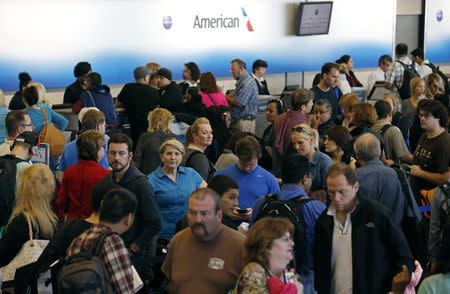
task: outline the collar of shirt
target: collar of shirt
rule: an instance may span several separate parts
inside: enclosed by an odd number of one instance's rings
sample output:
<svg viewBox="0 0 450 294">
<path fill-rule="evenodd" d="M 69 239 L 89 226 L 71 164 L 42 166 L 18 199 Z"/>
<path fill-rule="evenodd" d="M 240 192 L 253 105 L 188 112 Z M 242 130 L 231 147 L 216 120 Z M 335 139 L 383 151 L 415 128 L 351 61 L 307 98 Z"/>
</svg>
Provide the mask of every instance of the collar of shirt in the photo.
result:
<svg viewBox="0 0 450 294">
<path fill-rule="evenodd" d="M 254 78 L 260 83 L 264 82 L 265 78 L 264 80 L 264 77 L 258 77 L 253 73 L 251 74 L 253 78 Z"/>
<path fill-rule="evenodd" d="M 166 176 L 168 176 L 163 172 L 162 167 L 162 163 L 157 169 L 155 172 L 157 177 L 160 179 Z M 184 167 L 179 166 L 177 169 L 177 174 L 185 174 L 186 172 Z"/>
<path fill-rule="evenodd" d="M 374 159 L 369 160 L 363 164 L 366 166 L 384 166 L 384 164 L 381 160 L 377 158 L 372 158 Z"/>
<path fill-rule="evenodd" d="M 237 86 L 238 88 L 240 84 L 244 82 L 244 80 L 248 78 L 249 76 L 248 72 L 244 72 L 244 73 L 237 81 L 235 85 L 237 89 Z"/>
<path fill-rule="evenodd" d="M 340 221 L 337 216 L 336 210 L 332 202 L 327 210 L 327 215 L 332 216 L 335 224 L 338 224 L 340 231 L 341 229 L 342 234 L 347 234 L 351 224 L 351 215 L 355 210 L 358 204 L 358 201 L 350 213 L 347 213 L 345 222 L 343 225 Z"/>
<path fill-rule="evenodd" d="M 402 62 L 406 64 L 412 64 L 412 60 L 407 56 L 403 56 L 403 57 L 398 58 L 398 61 Z"/>
<path fill-rule="evenodd" d="M 197 87 L 198 82 L 191 83 L 193 82 L 186 80 L 184 82 L 190 87 Z"/>
</svg>

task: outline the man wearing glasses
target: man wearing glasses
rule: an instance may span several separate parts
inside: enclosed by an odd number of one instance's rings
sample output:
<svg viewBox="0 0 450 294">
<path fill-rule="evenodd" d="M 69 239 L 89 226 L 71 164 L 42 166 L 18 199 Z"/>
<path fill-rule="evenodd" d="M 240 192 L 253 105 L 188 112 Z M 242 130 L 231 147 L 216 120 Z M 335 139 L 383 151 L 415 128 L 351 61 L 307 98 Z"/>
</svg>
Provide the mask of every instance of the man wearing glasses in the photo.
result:
<svg viewBox="0 0 450 294">
<path fill-rule="evenodd" d="M 410 182 L 414 192 L 422 190 L 429 190 L 445 183 L 450 177 L 450 170 L 449 172 L 450 160 L 450 136 L 446 129 L 448 118 L 446 109 L 439 101 L 426 99 L 418 103 L 418 110 L 421 127 L 425 132 L 420 139 L 417 147 L 413 155 L 413 161 L 410 173 Z"/>
<path fill-rule="evenodd" d="M 29 115 L 25 111 L 18 110 L 12 111 L 8 113 L 5 119 L 6 127 L 8 135 L 4 143 L 0 145 L 0 156 L 2 156 L 10 153 L 10 147 L 13 143 L 15 138 L 19 135 L 24 132 L 34 132 L 34 126 Z"/>
<path fill-rule="evenodd" d="M 342 163 L 336 163 L 329 170 L 327 176 L 327 188 L 332 201 L 328 208 L 319 216 L 316 225 L 313 255 L 315 276 L 315 288 L 318 293 L 386 293 L 391 289 L 393 278 L 396 273 L 409 270 L 408 277 L 413 269 L 413 259 L 407 242 L 400 228 L 392 220 L 388 210 L 373 200 L 365 198 L 359 191 L 359 185 L 356 174 L 351 167 Z"/>
</svg>

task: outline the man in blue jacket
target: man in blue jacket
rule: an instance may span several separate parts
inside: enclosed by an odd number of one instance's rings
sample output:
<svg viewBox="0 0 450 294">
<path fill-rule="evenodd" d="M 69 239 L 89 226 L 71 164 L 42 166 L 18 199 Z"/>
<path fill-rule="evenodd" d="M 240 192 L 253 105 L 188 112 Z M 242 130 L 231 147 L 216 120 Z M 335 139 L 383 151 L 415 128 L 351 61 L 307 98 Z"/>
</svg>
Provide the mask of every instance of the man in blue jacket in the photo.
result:
<svg viewBox="0 0 450 294">
<path fill-rule="evenodd" d="M 318 293 L 386 293 L 390 291 L 394 275 L 402 270 L 404 264 L 410 272 L 414 269 L 412 256 L 406 240 L 399 226 L 394 223 L 385 208 L 373 200 L 363 198 L 358 195 L 359 185 L 355 172 L 348 166 L 338 162 L 330 168 L 327 175 L 327 190 L 333 201 L 317 220 L 313 253 L 315 274 L 315 286 Z"/>
</svg>

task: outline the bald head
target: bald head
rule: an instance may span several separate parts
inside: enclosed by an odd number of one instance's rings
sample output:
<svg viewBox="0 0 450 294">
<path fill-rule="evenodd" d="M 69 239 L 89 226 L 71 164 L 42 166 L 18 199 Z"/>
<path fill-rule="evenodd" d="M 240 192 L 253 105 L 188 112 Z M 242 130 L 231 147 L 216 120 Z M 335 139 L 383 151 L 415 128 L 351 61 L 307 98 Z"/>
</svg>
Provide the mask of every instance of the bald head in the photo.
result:
<svg viewBox="0 0 450 294">
<path fill-rule="evenodd" d="M 378 139 L 375 135 L 368 133 L 362 135 L 358 138 L 354 144 L 354 148 L 357 159 L 366 162 L 372 159 L 380 157 L 381 153 L 380 141 Z"/>
</svg>

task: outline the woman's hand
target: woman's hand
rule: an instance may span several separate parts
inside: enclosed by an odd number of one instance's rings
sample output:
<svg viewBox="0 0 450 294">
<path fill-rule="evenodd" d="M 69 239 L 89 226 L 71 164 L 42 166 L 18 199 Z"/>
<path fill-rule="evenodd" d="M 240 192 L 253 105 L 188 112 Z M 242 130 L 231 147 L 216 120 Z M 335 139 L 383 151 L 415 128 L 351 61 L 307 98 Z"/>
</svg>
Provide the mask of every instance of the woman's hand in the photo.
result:
<svg viewBox="0 0 450 294">
<path fill-rule="evenodd" d="M 304 293 L 304 289 L 303 285 L 298 278 L 297 274 L 296 277 L 293 282 L 297 288 L 297 294 L 302 294 Z"/>
</svg>

